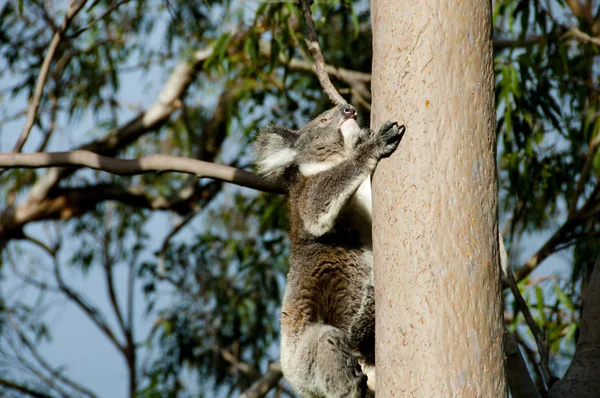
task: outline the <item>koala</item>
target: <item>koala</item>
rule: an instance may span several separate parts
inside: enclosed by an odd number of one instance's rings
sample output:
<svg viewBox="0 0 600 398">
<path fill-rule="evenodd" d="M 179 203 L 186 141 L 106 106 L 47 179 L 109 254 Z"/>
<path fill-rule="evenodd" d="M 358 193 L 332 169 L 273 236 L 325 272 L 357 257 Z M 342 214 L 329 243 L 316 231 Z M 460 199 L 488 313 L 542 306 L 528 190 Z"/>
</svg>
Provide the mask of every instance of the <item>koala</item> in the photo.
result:
<svg viewBox="0 0 600 398">
<path fill-rule="evenodd" d="M 284 375 L 296 391 L 305 397 L 331 397 L 340 398 L 373 396 L 375 358 L 375 315 L 373 287 L 371 177 L 380 159 L 390 156 L 396 149 L 404 135 L 405 127 L 388 121 L 375 133 L 368 129 L 361 129 L 356 120 L 356 109 L 350 105 L 340 105 L 323 113 L 297 131 L 278 126 L 265 127 L 259 134 L 255 142 L 258 172 L 266 176 L 283 179 L 288 195 L 291 249 L 287 282 L 281 310 L 281 364 Z"/>
</svg>

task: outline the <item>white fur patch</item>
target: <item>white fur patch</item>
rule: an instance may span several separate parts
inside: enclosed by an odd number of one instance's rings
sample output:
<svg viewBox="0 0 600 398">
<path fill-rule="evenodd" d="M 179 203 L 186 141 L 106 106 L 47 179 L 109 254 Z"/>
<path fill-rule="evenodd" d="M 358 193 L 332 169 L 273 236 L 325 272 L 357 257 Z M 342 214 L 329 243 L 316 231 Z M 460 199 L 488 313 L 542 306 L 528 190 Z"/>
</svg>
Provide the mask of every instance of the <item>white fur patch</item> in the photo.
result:
<svg viewBox="0 0 600 398">
<path fill-rule="evenodd" d="M 374 392 L 377 390 L 375 390 L 376 380 L 375 367 L 373 366 L 366 365 L 364 362 L 359 360 L 359 363 L 363 372 L 367 377 L 367 385 L 370 390 Z"/>
<path fill-rule="evenodd" d="M 344 138 L 344 144 L 346 149 L 350 149 L 354 147 L 359 136 L 361 130 L 357 123 L 355 119 L 348 119 L 341 124 L 340 130 Z"/>
<path fill-rule="evenodd" d="M 288 148 L 284 148 L 280 150 L 271 154 L 257 163 L 259 170 L 263 173 L 269 173 L 275 171 L 292 162 L 295 158 L 297 154 L 297 151 Z"/>
<path fill-rule="evenodd" d="M 353 206 L 355 211 L 362 212 L 367 215 L 370 222 L 372 219 L 372 203 L 371 180 L 369 176 L 362 182 L 358 189 L 353 198 Z"/>
<path fill-rule="evenodd" d="M 304 224 L 307 231 L 315 236 L 321 236 L 331 230 L 334 226 L 336 219 L 344 205 L 348 202 L 348 197 L 342 194 L 337 197 L 330 203 L 326 213 L 319 215 L 316 220 L 304 216 Z M 363 176 L 362 178 L 358 177 L 355 183 L 362 182 L 358 189 L 350 199 L 353 205 L 359 188 L 363 185 L 368 188 L 368 192 L 369 204 L 370 202 L 370 179 L 367 178 L 369 182 L 365 182 L 365 177 Z M 365 207 L 363 211 L 362 207 L 359 211 L 362 211 L 370 215 L 370 207 Z M 348 183 L 346 189 L 350 189 L 347 187 L 357 186 L 352 183 Z M 363 202 L 360 206 L 366 206 Z M 366 188 L 363 188 L 363 193 Z M 353 211 L 357 211 L 355 208 Z"/>
<path fill-rule="evenodd" d="M 309 163 L 301 164 L 299 167 L 300 172 L 305 176 L 311 176 L 325 171 L 337 165 L 339 163 L 329 162 L 316 162 L 314 163 Z"/>
<path fill-rule="evenodd" d="M 315 236 L 322 236 L 333 228 L 337 217 L 341 209 L 346 201 L 343 196 L 335 199 L 330 203 L 327 213 L 320 215 L 317 219 L 312 222 L 305 221 L 304 224 L 308 232 Z"/>
</svg>

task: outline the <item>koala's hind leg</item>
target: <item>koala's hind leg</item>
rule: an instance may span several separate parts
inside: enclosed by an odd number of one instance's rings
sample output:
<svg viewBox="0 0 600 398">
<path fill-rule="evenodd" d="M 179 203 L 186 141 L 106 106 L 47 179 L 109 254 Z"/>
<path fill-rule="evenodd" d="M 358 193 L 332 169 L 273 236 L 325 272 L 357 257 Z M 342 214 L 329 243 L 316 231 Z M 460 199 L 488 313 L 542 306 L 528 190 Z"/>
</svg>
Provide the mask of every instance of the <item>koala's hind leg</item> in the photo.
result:
<svg viewBox="0 0 600 398">
<path fill-rule="evenodd" d="M 361 372 L 356 353 L 352 352 L 348 343 L 348 339 L 344 332 L 332 326 L 322 324 L 309 326 L 299 338 L 293 350 L 288 350 L 282 346 L 282 362 L 284 374 L 293 387 L 305 397 L 348 398 L 355 398 L 371 397 L 375 395 L 367 388 L 367 376 Z M 289 369 L 285 364 L 290 364 Z"/>
</svg>

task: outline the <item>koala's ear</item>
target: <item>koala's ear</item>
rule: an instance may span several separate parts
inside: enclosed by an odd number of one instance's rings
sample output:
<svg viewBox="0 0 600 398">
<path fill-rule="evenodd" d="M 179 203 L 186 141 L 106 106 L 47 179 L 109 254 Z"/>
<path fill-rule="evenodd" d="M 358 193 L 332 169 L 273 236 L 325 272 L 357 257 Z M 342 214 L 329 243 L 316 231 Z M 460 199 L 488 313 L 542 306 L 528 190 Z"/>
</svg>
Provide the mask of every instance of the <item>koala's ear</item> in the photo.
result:
<svg viewBox="0 0 600 398">
<path fill-rule="evenodd" d="M 284 127 L 272 125 L 266 127 L 261 130 L 254 143 L 254 147 L 257 153 L 258 157 L 256 164 L 259 173 L 268 176 L 272 176 L 281 177 L 289 166 L 296 160 L 297 152 L 294 147 L 295 143 L 299 136 L 298 132 Z"/>
</svg>

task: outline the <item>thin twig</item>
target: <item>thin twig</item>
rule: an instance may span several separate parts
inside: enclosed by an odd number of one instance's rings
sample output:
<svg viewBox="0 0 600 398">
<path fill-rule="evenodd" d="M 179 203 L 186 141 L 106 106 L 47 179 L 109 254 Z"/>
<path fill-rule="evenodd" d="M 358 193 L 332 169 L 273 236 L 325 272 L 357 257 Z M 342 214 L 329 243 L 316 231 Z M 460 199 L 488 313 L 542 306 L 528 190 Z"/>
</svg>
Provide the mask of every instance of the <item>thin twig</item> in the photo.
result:
<svg viewBox="0 0 600 398">
<path fill-rule="evenodd" d="M 520 48 L 543 43 L 544 38 L 541 36 L 532 36 L 522 39 L 507 39 L 493 38 L 493 47 L 495 51 L 503 50 L 509 48 Z"/>
<path fill-rule="evenodd" d="M 52 257 L 54 257 L 55 256 L 57 252 L 56 248 L 51 248 L 43 242 L 40 240 L 31 236 L 25 235 L 24 234 L 24 239 L 35 245 L 36 245 Z"/>
<path fill-rule="evenodd" d="M 78 149 L 86 150 L 100 153 L 107 156 L 114 156 L 118 151 L 138 138 L 145 133 L 161 126 L 167 121 L 175 110 L 179 108 L 180 100 L 194 79 L 203 62 L 212 55 L 213 49 L 211 45 L 203 49 L 195 52 L 190 65 L 187 61 L 183 61 L 174 68 L 157 97 L 155 102 L 139 114 L 124 124 L 111 131 L 102 138 L 81 145 Z M 49 191 L 57 186 L 60 180 L 70 175 L 74 171 L 63 168 L 54 168 L 38 179 L 29 192 L 27 200 L 39 201 L 46 197 Z"/>
<path fill-rule="evenodd" d="M 505 329 L 504 332 L 504 346 L 507 381 L 511 394 L 513 398 L 532 398 L 538 396 L 536 388 L 530 375 L 525 361 L 522 355 L 517 341 L 513 334 Z"/>
<path fill-rule="evenodd" d="M 360 93 L 360 95 L 370 101 L 371 96 L 369 84 L 371 81 L 371 74 L 337 67 L 329 64 L 324 65 L 326 76 L 335 78 L 344 82 L 351 86 L 353 91 Z M 297 58 L 285 59 L 287 58 L 280 53 L 279 60 L 282 64 L 286 64 L 289 69 L 295 71 L 301 71 L 310 72 L 319 77 L 319 71 L 314 62 L 307 61 Z M 272 50 L 270 42 L 261 39 L 259 46 L 261 53 L 264 57 L 270 59 Z"/>
<path fill-rule="evenodd" d="M 10 347 L 19 363 L 33 375 L 39 379 L 43 383 L 50 389 L 55 390 L 61 397 L 68 397 L 69 395 L 65 387 L 57 383 L 57 379 L 50 375 L 48 375 L 39 367 L 26 358 L 22 349 L 23 342 L 19 333 L 21 327 L 13 317 L 7 318 L 11 325 L 11 330 L 15 333 L 18 340 L 18 344 L 11 338 L 10 338 L 5 333 L 8 346 Z"/>
<path fill-rule="evenodd" d="M 571 10 L 574 16 L 579 19 L 583 19 L 584 17 L 584 11 L 583 4 L 579 1 L 581 0 L 566 0 L 566 2 L 568 6 Z"/>
<path fill-rule="evenodd" d="M 114 284 L 114 276 L 112 271 L 113 264 L 113 260 L 110 254 L 110 237 L 111 229 L 109 225 L 104 228 L 104 233 L 102 239 L 103 248 L 102 253 L 102 260 L 106 282 L 106 287 L 108 291 L 108 294 L 112 308 L 122 332 L 125 336 L 127 333 L 127 329 L 121 312 Z"/>
<path fill-rule="evenodd" d="M 58 98 L 54 97 L 51 99 L 50 120 L 49 125 L 45 130 L 43 138 L 35 152 L 39 152 L 43 151 L 46 147 L 50 139 L 53 134 L 56 124 L 56 120 L 58 112 L 59 107 L 58 106 Z"/>
<path fill-rule="evenodd" d="M 92 27 L 97 23 L 103 19 L 112 12 L 114 11 L 122 5 L 132 0 L 123 0 L 118 3 L 114 5 L 107 10 L 99 17 L 84 27 L 80 29 L 74 33 L 68 36 L 69 39 L 75 38 L 77 37 Z"/>
<path fill-rule="evenodd" d="M 532 333 L 536 342 L 540 359 L 539 360 L 539 364 L 547 386 L 550 386 L 552 380 L 552 376 L 549 364 L 549 351 L 544 332 L 539 328 L 532 315 L 527 304 L 516 285 L 512 271 L 508 276 L 508 281 L 510 289 L 518 304 L 519 309 L 522 313 L 530 330 Z"/>
<path fill-rule="evenodd" d="M 535 351 L 529 347 L 522 337 L 518 333 L 516 329 L 513 335 L 525 352 L 527 357 L 528 362 L 531 364 L 531 368 L 535 375 L 535 381 L 538 391 L 542 392 L 546 390 L 543 384 L 543 376 L 540 367 L 536 365 L 536 360 Z"/>
<path fill-rule="evenodd" d="M 0 379 L 0 387 L 4 387 L 4 388 L 17 391 L 20 393 L 36 398 L 53 398 L 52 396 L 32 389 L 26 386 L 24 386 L 8 380 Z"/>
<path fill-rule="evenodd" d="M 600 184 L 597 184 L 585 202 L 579 210 L 569 215 L 566 220 L 552 235 L 537 252 L 530 257 L 523 265 L 515 270 L 514 274 L 516 282 L 519 282 L 525 278 L 547 258 L 552 254 L 571 245 L 567 244 L 565 247 L 564 242 L 568 242 L 572 239 L 574 231 L 579 227 L 600 214 L 600 204 L 598 203 L 600 198 Z"/>
<path fill-rule="evenodd" d="M 539 364 L 540 367 L 545 380 L 546 386 L 550 385 L 552 377 L 549 365 L 549 353 L 545 335 L 533 318 L 526 302 L 520 292 L 516 284 L 512 270 L 508 262 L 508 257 L 502 237 L 499 237 L 499 246 L 501 259 L 501 263 L 504 263 L 506 267 L 506 278 L 511 291 L 518 305 L 519 309 L 523 315 L 529 328 L 535 339 L 540 359 Z"/>
<path fill-rule="evenodd" d="M 19 337 L 21 342 L 26 346 L 29 351 L 46 372 L 50 373 L 52 377 L 60 381 L 81 393 L 90 397 L 96 397 L 96 395 L 88 389 L 63 375 L 63 373 L 57 369 L 55 369 L 44 359 L 35 346 L 27 337 L 23 331 L 15 327 L 13 328 Z"/>
<path fill-rule="evenodd" d="M 83 7 L 87 0 L 82 0 L 78 2 L 70 2 L 64 19 L 59 29 L 54 35 L 49 45 L 48 50 L 41 66 L 33 96 L 30 101 L 26 120 L 22 131 L 12 151 L 16 153 L 21 151 L 28 137 L 35 122 L 46 82 L 49 74 L 51 63 L 57 49 L 63 38 L 65 32 L 68 28 L 73 19 Z"/>
<path fill-rule="evenodd" d="M 593 37 L 583 32 L 577 28 L 572 28 L 567 31 L 568 32 L 564 35 L 568 37 L 573 37 L 586 44 L 593 44 L 600 47 L 600 37 Z"/>
<path fill-rule="evenodd" d="M 180 221 L 176 224 L 170 232 L 164 239 L 160 249 L 157 254 L 157 256 L 160 260 L 158 267 L 159 278 L 161 278 L 166 274 L 165 255 L 166 251 L 170 244 L 171 239 L 193 219 L 197 215 L 204 209 L 200 207 L 196 207 L 191 211 Z"/>
<path fill-rule="evenodd" d="M 237 370 L 247 375 L 253 377 L 257 377 L 261 375 L 258 370 L 251 365 L 245 362 L 241 361 L 230 351 L 220 347 L 214 344 L 211 348 L 212 351 L 218 354 L 225 360 L 230 364 Z"/>
<path fill-rule="evenodd" d="M 323 56 L 319 45 L 309 4 L 309 0 L 300 0 L 301 5 L 306 24 L 307 34 L 306 44 L 314 60 L 317 77 L 323 89 L 333 103 L 337 105 L 345 104 L 347 103 L 343 97 L 339 94 L 331 82 L 327 73 Z"/>
<path fill-rule="evenodd" d="M 59 28 L 48 11 L 44 0 L 34 0 L 33 3 L 37 5 L 39 8 L 41 12 L 42 17 L 50 27 L 51 28 L 53 33 L 57 33 L 59 30 Z"/>
<path fill-rule="evenodd" d="M 67 297 L 80 308 L 114 345 L 119 351 L 124 354 L 125 350 L 124 346 L 119 342 L 102 314 L 98 309 L 87 303 L 84 300 L 81 296 L 67 285 L 62 276 L 59 263 L 55 256 L 53 263 L 54 265 L 54 274 L 58 286 Z"/>
</svg>

